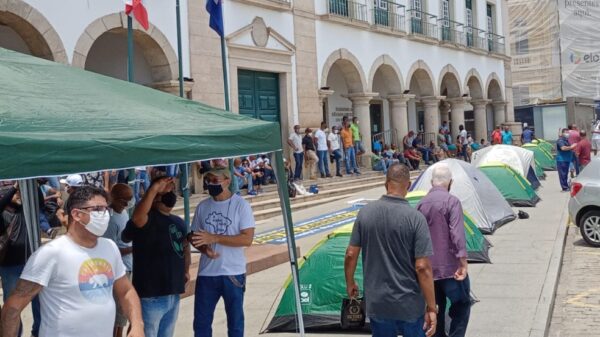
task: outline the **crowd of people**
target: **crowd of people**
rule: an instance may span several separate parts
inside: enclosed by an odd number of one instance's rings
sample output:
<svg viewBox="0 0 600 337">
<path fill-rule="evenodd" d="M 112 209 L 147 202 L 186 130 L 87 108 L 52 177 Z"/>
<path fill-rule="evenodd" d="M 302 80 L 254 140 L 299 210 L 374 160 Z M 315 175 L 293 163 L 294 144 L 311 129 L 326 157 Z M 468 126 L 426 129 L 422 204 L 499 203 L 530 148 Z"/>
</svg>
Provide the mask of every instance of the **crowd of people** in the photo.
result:
<svg viewBox="0 0 600 337">
<path fill-rule="evenodd" d="M 179 312 L 179 300 L 190 280 L 191 246 L 202 253 L 195 287 L 194 336 L 212 337 L 212 323 L 217 302 L 223 297 L 228 320 L 229 336 L 244 336 L 244 317 L 243 306 L 246 266 L 244 248 L 252 244 L 255 222 L 250 204 L 229 188 L 235 178 L 222 160 L 203 164 L 209 169 L 204 175 L 209 197 L 200 202 L 196 208 L 190 232 L 181 217 L 171 214 L 178 198 L 173 174 L 178 172 L 159 168 L 150 168 L 152 179 L 136 203 L 136 191 L 128 184 L 110 180 L 111 172 L 68 176 L 53 187 L 50 179 L 39 179 L 40 219 L 47 213 L 46 203 L 57 209 L 48 222 L 66 228 L 66 234 L 49 241 L 32 253 L 18 183 L 3 186 L 0 190 L 0 234 L 8 233 L 7 248 L 0 256 L 0 277 L 2 281 L 4 302 L 0 327 L 0 336 L 19 337 L 24 334 L 19 315 L 30 303 L 33 314 L 32 336 L 62 336 L 66 337 L 93 336 L 123 336 L 127 327 L 127 336 L 172 337 Z"/>
</svg>

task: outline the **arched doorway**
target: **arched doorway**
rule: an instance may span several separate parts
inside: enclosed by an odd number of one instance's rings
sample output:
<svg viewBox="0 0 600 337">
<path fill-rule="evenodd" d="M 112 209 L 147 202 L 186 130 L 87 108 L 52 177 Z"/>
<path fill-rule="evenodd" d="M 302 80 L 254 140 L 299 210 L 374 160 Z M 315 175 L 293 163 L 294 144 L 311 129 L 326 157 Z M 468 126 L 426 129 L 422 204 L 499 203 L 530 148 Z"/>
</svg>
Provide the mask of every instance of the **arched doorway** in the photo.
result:
<svg viewBox="0 0 600 337">
<path fill-rule="evenodd" d="M 416 97 L 409 101 L 409 129 L 422 134 L 423 140 L 423 144 L 429 144 L 429 142 L 435 140 L 436 134 L 440 124 L 439 107 L 440 99 L 437 95 L 434 83 L 434 77 L 429 67 L 422 61 L 418 61 L 413 66 L 408 74 L 409 92 Z"/>
<path fill-rule="evenodd" d="M 95 72 L 127 81 L 127 37 L 126 20 L 122 20 L 121 13 L 114 13 L 99 19 L 90 24 L 77 42 L 73 59 L 73 65 Z M 147 32 L 139 28 L 136 23 L 134 31 L 134 82 L 150 86 L 162 85 L 178 78 L 177 67 L 177 57 L 169 42 L 156 26 L 151 25 Z"/>
<path fill-rule="evenodd" d="M 487 98 L 491 101 L 491 105 L 487 107 L 489 112 L 490 111 L 493 116 L 493 122 L 495 126 L 500 125 L 506 122 L 506 103 L 503 96 L 502 88 L 496 74 L 495 73 L 489 76 L 491 77 L 488 79 L 487 90 Z"/>
<path fill-rule="evenodd" d="M 63 63 L 67 63 L 66 53 L 62 41 L 54 29 L 41 13 L 26 3 L 20 0 L 13 0 L 10 5 L 3 8 L 0 3 L 0 47 L 46 59 Z"/>
<path fill-rule="evenodd" d="M 403 87 L 400 72 L 394 61 L 388 56 L 385 55 L 377 59 L 371 70 L 371 91 L 379 93 L 370 103 L 371 130 L 373 140 L 382 142 L 385 145 L 398 144 L 400 136 L 406 133 L 408 126 L 407 117 L 406 100 L 402 100 Z"/>
<path fill-rule="evenodd" d="M 470 104 L 472 108 L 465 112 L 465 127 L 468 133 L 473 137 L 475 141 L 479 141 L 482 139 L 489 139 L 490 130 L 488 130 L 487 119 L 487 105 L 489 102 L 485 97 L 481 78 L 475 70 L 471 70 L 467 78 L 466 83 L 471 99 Z"/>
</svg>

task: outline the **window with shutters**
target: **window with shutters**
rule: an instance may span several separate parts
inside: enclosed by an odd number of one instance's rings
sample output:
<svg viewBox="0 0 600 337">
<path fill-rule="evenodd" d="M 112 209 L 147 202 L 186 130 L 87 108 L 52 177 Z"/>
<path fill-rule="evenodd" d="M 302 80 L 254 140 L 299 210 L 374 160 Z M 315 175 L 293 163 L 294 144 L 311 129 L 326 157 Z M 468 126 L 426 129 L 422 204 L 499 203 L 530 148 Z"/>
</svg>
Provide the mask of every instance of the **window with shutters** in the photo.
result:
<svg viewBox="0 0 600 337">
<path fill-rule="evenodd" d="M 418 19 L 421 19 L 421 13 L 423 9 L 422 6 L 422 1 L 420 0 L 412 0 L 412 9 L 414 10 L 413 12 L 413 16 Z"/>
<path fill-rule="evenodd" d="M 441 13 L 442 23 L 444 27 L 449 27 L 450 25 L 450 9 L 449 0 L 442 0 L 441 9 Z"/>
</svg>

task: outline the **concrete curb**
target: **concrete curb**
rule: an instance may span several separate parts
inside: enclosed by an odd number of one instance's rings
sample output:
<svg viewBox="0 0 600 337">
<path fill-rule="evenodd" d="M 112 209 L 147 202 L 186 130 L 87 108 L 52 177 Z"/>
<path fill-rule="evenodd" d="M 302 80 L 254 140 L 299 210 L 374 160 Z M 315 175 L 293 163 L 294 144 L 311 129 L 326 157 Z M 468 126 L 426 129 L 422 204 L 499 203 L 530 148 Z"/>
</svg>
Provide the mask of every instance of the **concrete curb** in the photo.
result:
<svg viewBox="0 0 600 337">
<path fill-rule="evenodd" d="M 528 337 L 548 337 L 555 302 L 555 298 L 562 268 L 562 263 L 566 242 L 569 225 L 568 222 L 568 198 L 564 206 L 564 210 L 561 216 L 559 228 L 553 248 L 551 258 L 546 275 L 547 275 L 540 296 L 534 318 L 533 326 Z"/>
</svg>

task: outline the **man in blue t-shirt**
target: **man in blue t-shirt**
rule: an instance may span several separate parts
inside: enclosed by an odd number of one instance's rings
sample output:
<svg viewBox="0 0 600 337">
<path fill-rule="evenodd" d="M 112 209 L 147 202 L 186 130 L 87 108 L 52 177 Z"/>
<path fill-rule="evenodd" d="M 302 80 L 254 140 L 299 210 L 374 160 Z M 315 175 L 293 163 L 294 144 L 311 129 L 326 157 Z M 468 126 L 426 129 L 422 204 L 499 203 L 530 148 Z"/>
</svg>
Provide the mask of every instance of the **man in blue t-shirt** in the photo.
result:
<svg viewBox="0 0 600 337">
<path fill-rule="evenodd" d="M 524 130 L 521 136 L 521 140 L 522 144 L 527 144 L 532 142 L 534 140 L 532 139 L 537 139 L 534 134 L 534 130 L 533 132 L 532 128 L 528 127 L 527 123 L 524 123 Z"/>
<path fill-rule="evenodd" d="M 506 145 L 512 145 L 513 141 L 513 136 L 508 126 L 506 126 L 505 125 L 504 130 L 501 134 L 502 138 L 502 143 Z"/>
<path fill-rule="evenodd" d="M 577 143 L 569 144 L 569 136 L 570 134 L 568 128 L 564 128 L 562 131 L 562 135 L 557 141 L 556 147 L 557 151 L 556 159 L 557 163 L 557 169 L 559 174 L 560 184 L 563 192 L 568 192 L 570 189 L 568 184 L 568 180 L 569 166 L 573 159 L 573 150 L 577 145 Z"/>
</svg>

